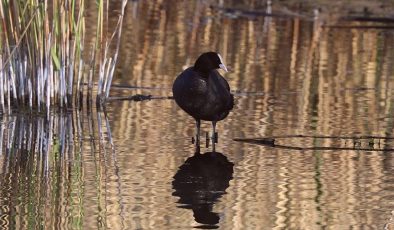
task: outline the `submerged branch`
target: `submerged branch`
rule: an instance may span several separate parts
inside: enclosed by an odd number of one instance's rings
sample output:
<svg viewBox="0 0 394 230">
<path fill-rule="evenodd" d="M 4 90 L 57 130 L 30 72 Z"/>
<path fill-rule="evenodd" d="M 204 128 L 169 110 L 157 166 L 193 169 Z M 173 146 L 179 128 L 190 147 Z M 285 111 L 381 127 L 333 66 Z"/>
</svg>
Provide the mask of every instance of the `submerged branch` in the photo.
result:
<svg viewBox="0 0 394 230">
<path fill-rule="evenodd" d="M 392 26 L 388 26 L 370 25 L 359 25 L 361 26 L 355 25 L 323 25 L 323 27 L 333 28 L 338 29 L 379 29 L 390 30 L 394 29 L 394 25 Z"/>
<path fill-rule="evenodd" d="M 307 20 L 312 20 L 311 18 L 301 14 L 287 10 L 287 12 L 275 12 L 277 13 L 268 12 L 265 10 L 250 10 L 234 8 L 215 6 L 211 6 L 211 8 L 216 10 L 221 13 L 232 17 L 243 17 L 247 18 L 266 17 L 289 18 L 303 18 Z"/>
<path fill-rule="evenodd" d="M 253 139 L 257 140 L 262 139 L 277 139 L 296 138 L 304 138 L 323 139 L 349 139 L 353 140 L 362 139 L 377 139 L 390 140 L 394 140 L 394 137 L 390 137 L 378 136 L 371 135 L 351 136 L 335 136 L 315 135 L 303 135 L 299 134 L 301 135 L 284 135 L 259 138 L 250 138 Z"/>
<path fill-rule="evenodd" d="M 236 141 L 254 144 L 278 148 L 304 151 L 311 150 L 336 150 L 340 151 L 347 150 L 375 151 L 394 151 L 394 148 L 389 147 L 385 148 L 381 148 L 380 141 L 386 141 L 394 140 L 394 137 L 370 136 L 364 135 L 366 136 L 323 136 L 315 135 L 317 136 L 309 135 L 285 135 L 281 136 L 275 136 L 259 138 L 235 138 L 232 140 Z M 276 142 L 280 139 L 292 139 L 290 138 L 300 139 L 298 138 L 307 139 L 317 139 L 340 140 L 351 140 L 353 145 L 351 147 L 345 146 L 319 146 L 303 147 L 285 144 L 277 144 Z M 361 140 L 368 140 L 368 147 L 361 147 Z M 378 144 L 378 148 L 374 148 L 374 144 Z M 376 139 L 379 143 L 374 143 Z"/>
<path fill-rule="evenodd" d="M 173 99 L 173 97 L 169 96 L 159 96 L 147 95 L 135 94 L 137 95 L 127 96 L 109 97 L 107 100 L 109 101 L 122 100 L 143 101 L 148 100 L 152 100 L 157 99 L 155 100 L 162 99 Z"/>
<path fill-rule="evenodd" d="M 394 18 L 392 17 L 381 17 L 363 16 L 348 16 L 340 18 L 340 20 L 349 21 L 367 22 L 371 22 L 388 23 L 394 23 Z"/>
</svg>

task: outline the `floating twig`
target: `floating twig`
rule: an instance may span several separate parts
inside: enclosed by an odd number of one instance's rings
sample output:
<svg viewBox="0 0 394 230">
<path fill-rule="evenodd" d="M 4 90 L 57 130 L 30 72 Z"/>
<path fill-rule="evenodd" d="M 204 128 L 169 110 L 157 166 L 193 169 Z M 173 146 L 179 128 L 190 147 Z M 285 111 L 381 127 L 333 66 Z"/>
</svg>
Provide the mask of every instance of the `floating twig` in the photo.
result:
<svg viewBox="0 0 394 230">
<path fill-rule="evenodd" d="M 348 16 L 340 18 L 340 20 L 347 21 L 351 21 L 366 22 L 370 22 L 387 23 L 394 23 L 394 18 L 390 17 L 381 17 L 363 16 Z"/>
<path fill-rule="evenodd" d="M 264 10 L 248 10 L 244 9 L 232 8 L 216 6 L 211 6 L 211 8 L 216 10 L 226 15 L 232 15 L 236 17 L 256 18 L 257 17 L 267 17 L 288 18 L 302 18 L 311 20 L 311 18 L 304 15 L 287 10 L 287 12 L 270 13 Z"/>
<path fill-rule="evenodd" d="M 389 30 L 394 29 L 394 26 L 390 26 L 372 25 L 323 25 L 323 27 L 333 28 L 338 29 L 385 29 Z"/>
<path fill-rule="evenodd" d="M 298 134 L 294 135 L 282 135 L 274 136 L 259 138 L 249 138 L 252 139 L 275 139 L 294 138 L 303 138 L 326 139 L 377 139 L 394 140 L 394 137 L 390 137 L 378 136 L 371 135 L 351 136 L 335 136 L 315 135 L 305 135 Z"/>
<path fill-rule="evenodd" d="M 235 138 L 234 141 L 244 142 L 248 143 L 255 144 L 272 147 L 286 149 L 300 150 L 304 151 L 309 150 L 350 150 L 373 151 L 394 151 L 394 148 L 380 148 L 380 140 L 394 140 L 394 137 L 370 136 L 366 135 L 362 136 L 327 136 L 315 135 L 317 136 L 309 135 L 285 135 L 281 136 L 275 136 L 259 138 Z M 324 139 L 349 140 L 353 140 L 353 147 L 329 146 L 321 146 L 303 147 L 287 145 L 279 144 L 274 143 L 279 139 L 289 139 L 292 138 L 301 138 Z M 361 147 L 361 140 L 368 140 L 368 148 Z M 379 148 L 373 148 L 375 143 L 374 140 L 378 140 L 378 144 Z"/>
<path fill-rule="evenodd" d="M 114 100 L 124 100 L 141 101 L 149 100 L 160 99 L 173 99 L 173 97 L 171 96 L 159 96 L 147 95 L 135 94 L 137 95 L 127 96 L 109 97 L 108 99 L 109 101 Z"/>
</svg>

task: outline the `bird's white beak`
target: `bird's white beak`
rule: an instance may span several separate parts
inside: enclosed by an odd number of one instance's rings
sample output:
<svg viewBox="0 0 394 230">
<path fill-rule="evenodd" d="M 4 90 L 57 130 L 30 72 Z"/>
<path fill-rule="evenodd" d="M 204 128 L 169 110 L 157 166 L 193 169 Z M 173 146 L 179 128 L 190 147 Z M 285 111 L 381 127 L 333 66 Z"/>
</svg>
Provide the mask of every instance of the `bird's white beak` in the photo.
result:
<svg viewBox="0 0 394 230">
<path fill-rule="evenodd" d="M 224 70 L 225 72 L 229 72 L 228 71 L 227 67 L 223 64 L 221 64 L 219 65 L 220 69 Z"/>
</svg>

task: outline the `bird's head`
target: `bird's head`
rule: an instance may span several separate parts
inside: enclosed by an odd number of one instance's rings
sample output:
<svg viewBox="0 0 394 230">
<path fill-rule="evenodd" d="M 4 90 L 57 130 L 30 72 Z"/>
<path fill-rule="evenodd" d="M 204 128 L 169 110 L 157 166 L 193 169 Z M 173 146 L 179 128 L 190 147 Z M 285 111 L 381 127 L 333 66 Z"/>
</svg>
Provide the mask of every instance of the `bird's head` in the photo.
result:
<svg viewBox="0 0 394 230">
<path fill-rule="evenodd" d="M 215 52 L 207 52 L 202 54 L 201 54 L 196 61 L 194 65 L 194 68 L 198 71 L 203 73 L 207 73 L 215 69 L 222 69 L 226 72 L 228 72 L 227 68 L 224 63 L 222 58 L 221 55 Z"/>
</svg>

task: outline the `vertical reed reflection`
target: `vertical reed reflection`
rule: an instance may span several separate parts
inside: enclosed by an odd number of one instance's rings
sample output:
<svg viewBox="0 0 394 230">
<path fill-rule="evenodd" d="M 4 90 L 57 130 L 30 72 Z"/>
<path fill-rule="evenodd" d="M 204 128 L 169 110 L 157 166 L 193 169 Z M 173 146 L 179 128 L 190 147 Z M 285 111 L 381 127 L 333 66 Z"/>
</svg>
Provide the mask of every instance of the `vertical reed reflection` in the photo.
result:
<svg viewBox="0 0 394 230">
<path fill-rule="evenodd" d="M 10 229 L 65 228 L 80 229 L 93 223 L 98 227 L 106 227 L 106 177 L 112 173 L 106 168 L 111 164 L 116 164 L 116 160 L 105 159 L 113 154 L 112 149 L 106 142 L 111 142 L 110 130 L 108 124 L 95 119 L 92 113 L 82 115 L 80 110 L 75 112 L 62 112 L 48 116 L 21 114 L 3 117 L 0 127 L 2 148 L 0 150 L 1 165 L 0 170 L 0 226 Z M 83 216 L 89 207 L 92 219 Z M 92 184 L 86 179 L 90 177 L 96 178 Z M 101 138 L 97 138 L 95 133 L 97 128 Z M 98 118 L 102 117 L 101 112 L 97 112 Z M 101 130 L 101 126 L 105 126 L 107 130 Z M 99 127 L 93 126 L 94 121 Z M 87 125 L 91 129 L 84 129 Z M 89 194 L 92 190 L 97 192 Z M 121 188 L 120 183 L 116 187 Z M 97 150 L 95 146 L 100 146 Z M 88 161 L 92 157 L 93 161 Z"/>
</svg>

